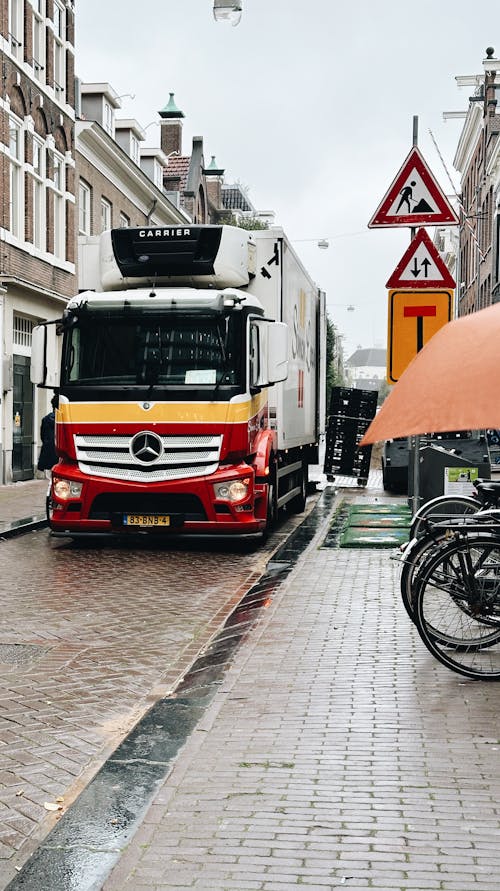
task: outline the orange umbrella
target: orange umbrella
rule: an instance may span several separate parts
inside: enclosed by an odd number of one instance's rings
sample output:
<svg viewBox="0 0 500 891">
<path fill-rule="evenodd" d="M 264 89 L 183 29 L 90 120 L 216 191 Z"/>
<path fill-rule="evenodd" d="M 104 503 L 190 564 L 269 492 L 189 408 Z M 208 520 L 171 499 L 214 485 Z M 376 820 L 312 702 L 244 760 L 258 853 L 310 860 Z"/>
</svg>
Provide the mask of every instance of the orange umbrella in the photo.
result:
<svg viewBox="0 0 500 891">
<path fill-rule="evenodd" d="M 360 444 L 367 445 L 378 441 L 403 437 L 414 434 L 460 430 L 474 430 L 500 427 L 500 303 L 447 323 L 434 335 L 406 368 L 369 427 Z"/>
</svg>

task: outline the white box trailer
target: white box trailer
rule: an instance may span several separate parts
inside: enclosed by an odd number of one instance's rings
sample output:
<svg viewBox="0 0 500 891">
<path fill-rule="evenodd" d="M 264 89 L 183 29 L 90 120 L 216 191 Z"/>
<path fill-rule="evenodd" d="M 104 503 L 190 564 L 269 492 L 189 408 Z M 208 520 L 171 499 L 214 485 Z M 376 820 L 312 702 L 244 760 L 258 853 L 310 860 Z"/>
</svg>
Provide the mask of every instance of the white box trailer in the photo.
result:
<svg viewBox="0 0 500 891">
<path fill-rule="evenodd" d="M 268 316 L 287 325 L 289 334 L 288 347 L 288 374 L 286 380 L 275 385 L 269 399 L 275 401 L 276 426 L 278 438 L 278 448 L 282 450 L 309 446 L 318 443 L 325 430 L 326 400 L 326 307 L 325 296 L 309 275 L 281 229 L 274 228 L 251 232 L 256 245 L 255 276 L 249 281 L 248 290 L 258 298 Z"/>
</svg>

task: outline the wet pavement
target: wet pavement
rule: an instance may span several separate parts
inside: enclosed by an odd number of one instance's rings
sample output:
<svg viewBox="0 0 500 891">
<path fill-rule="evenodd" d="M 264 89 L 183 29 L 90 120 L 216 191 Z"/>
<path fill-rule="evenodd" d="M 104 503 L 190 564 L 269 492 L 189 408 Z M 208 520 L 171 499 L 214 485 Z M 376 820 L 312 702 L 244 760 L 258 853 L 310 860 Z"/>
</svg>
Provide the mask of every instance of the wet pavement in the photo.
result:
<svg viewBox="0 0 500 891">
<path fill-rule="evenodd" d="M 32 840 L 33 857 L 24 865 L 23 850 L 7 864 L 4 888 L 17 865 L 21 867 L 9 891 L 157 891 L 193 889 L 225 891 L 284 891 L 295 887 L 430 891 L 498 891 L 500 858 L 499 685 L 470 681 L 440 666 L 423 647 L 400 602 L 397 565 L 390 550 L 336 548 L 334 520 L 342 502 L 387 502 L 376 473 L 366 489 L 327 487 L 293 537 L 287 531 L 262 558 L 251 580 L 249 555 L 230 555 L 228 574 L 247 571 L 245 586 L 195 653 L 177 680 L 157 685 L 135 728 L 121 728 L 121 741 L 110 749 L 92 783 L 84 770 L 78 775 L 83 792 L 72 807 L 66 807 L 53 832 Z M 86 701 L 81 738 L 102 732 L 102 716 L 114 712 L 108 700 L 96 720 L 93 710 L 101 708 L 102 678 L 120 695 L 104 667 L 119 654 L 101 620 L 89 661 L 94 664 L 94 676 L 83 671 L 78 692 Z M 105 577 L 98 549 L 95 581 L 84 580 L 85 550 L 57 546 L 58 576 L 71 588 L 68 569 L 73 560 L 87 595 Z M 183 564 L 192 586 L 200 556 L 210 572 L 226 574 L 221 556 L 191 551 Z M 125 558 L 121 581 L 135 594 L 139 579 L 123 551 L 104 548 L 106 561 Z M 44 532 L 1 543 L 2 555 L 24 539 L 36 554 Z M 130 702 L 145 681 L 143 667 L 127 690 Z M 155 550 L 144 556 L 152 562 L 152 578 L 161 574 Z M 47 736 L 36 770 L 52 752 Z M 61 700 L 54 709 L 59 721 L 72 720 L 60 712 Z M 153 656 L 149 684 L 160 664 Z M 92 597 L 88 616 L 100 605 Z M 63 596 L 63 626 L 69 605 Z M 144 643 L 155 651 L 154 634 Z M 115 626 L 126 621 L 118 609 Z M 107 658 L 94 663 L 102 647 Z M 111 584 L 111 597 L 116 611 L 117 596 Z M 87 645 L 91 628 L 81 633 Z M 20 701 L 27 691 L 17 684 Z M 55 606 L 50 618 L 56 631 Z"/>
<path fill-rule="evenodd" d="M 23 533 L 27 530 L 33 530 L 45 527 L 46 521 L 45 503 L 48 485 L 47 480 L 43 479 L 37 479 L 13 484 L 0 486 L 0 539 Z"/>
<path fill-rule="evenodd" d="M 51 539 L 39 514 L 45 510 L 46 482 L 42 480 L 0 488 L 0 506 L 2 574 L 0 581 L 0 887 L 4 887 L 97 772 L 123 738 L 157 700 L 171 693 L 244 596 L 261 577 L 273 552 L 302 521 L 302 516 L 282 520 L 266 545 L 253 552 L 237 544 L 214 542 L 145 542 L 136 548 L 107 540 L 88 546 L 72 544 L 69 539 Z"/>
<path fill-rule="evenodd" d="M 20 874 L 8 885 L 9 889 L 32 889 L 99 888 L 136 830 L 155 794 L 170 770 L 176 756 L 203 717 L 221 685 L 239 646 L 250 637 L 260 618 L 260 612 L 269 606 L 278 587 L 292 570 L 299 555 L 310 543 L 325 512 L 329 511 L 335 498 L 333 490 L 326 491 L 317 506 L 274 554 L 261 578 L 245 595 L 226 621 L 223 628 L 193 664 L 171 696 L 161 699 L 149 710 L 112 754 L 95 777 L 33 855 Z"/>
</svg>

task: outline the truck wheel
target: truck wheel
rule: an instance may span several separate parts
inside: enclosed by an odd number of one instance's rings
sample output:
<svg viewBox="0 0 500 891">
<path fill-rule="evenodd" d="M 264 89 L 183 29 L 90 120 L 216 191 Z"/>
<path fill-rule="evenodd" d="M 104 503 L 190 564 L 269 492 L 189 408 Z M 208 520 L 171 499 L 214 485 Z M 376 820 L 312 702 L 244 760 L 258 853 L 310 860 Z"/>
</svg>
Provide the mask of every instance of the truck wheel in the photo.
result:
<svg viewBox="0 0 500 891">
<path fill-rule="evenodd" d="M 267 499 L 267 506 L 266 533 L 269 533 L 273 529 L 277 519 L 278 510 L 277 503 L 277 497 L 276 478 L 273 464 L 270 468 L 268 488 Z"/>
<path fill-rule="evenodd" d="M 288 502 L 288 507 L 291 513 L 302 513 L 305 509 L 307 493 L 307 465 L 303 464 L 300 473 L 300 478 L 299 483 L 301 492 Z"/>
</svg>

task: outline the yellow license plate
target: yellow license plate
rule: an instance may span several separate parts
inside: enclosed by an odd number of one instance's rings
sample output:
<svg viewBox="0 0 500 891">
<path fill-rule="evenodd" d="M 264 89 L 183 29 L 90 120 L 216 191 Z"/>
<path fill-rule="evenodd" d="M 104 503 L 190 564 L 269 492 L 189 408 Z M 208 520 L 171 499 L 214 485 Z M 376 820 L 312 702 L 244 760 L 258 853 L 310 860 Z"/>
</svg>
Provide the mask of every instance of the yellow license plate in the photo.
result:
<svg viewBox="0 0 500 891">
<path fill-rule="evenodd" d="M 142 515 L 130 514 L 124 516 L 124 525 L 142 527 L 164 527 L 170 525 L 170 516 L 166 515 Z"/>
</svg>

